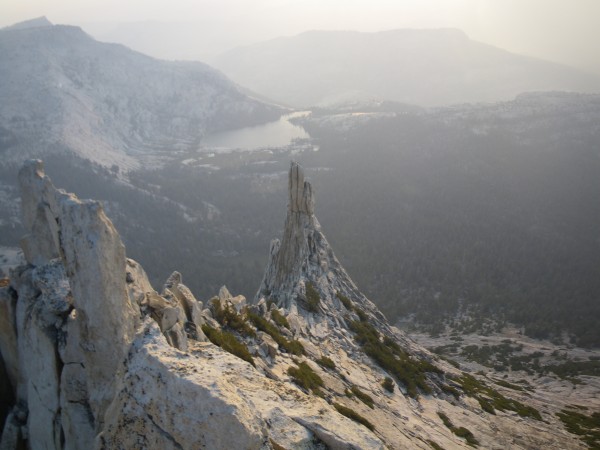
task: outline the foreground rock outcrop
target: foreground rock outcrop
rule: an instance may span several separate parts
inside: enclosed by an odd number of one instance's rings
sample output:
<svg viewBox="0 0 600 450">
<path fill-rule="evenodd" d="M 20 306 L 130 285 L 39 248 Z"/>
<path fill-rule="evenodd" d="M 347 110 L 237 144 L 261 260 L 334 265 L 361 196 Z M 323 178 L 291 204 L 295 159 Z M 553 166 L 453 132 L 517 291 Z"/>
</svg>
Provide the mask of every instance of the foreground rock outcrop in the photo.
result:
<svg viewBox="0 0 600 450">
<path fill-rule="evenodd" d="M 127 257 L 121 239 L 97 201 L 83 201 L 54 187 L 45 175 L 40 161 L 28 161 L 19 174 L 26 234 L 21 244 L 28 264 L 15 269 L 0 287 L 0 374 L 3 424 L 0 449 L 101 449 L 124 448 L 167 449 L 301 449 L 466 448 L 478 445 L 485 448 L 583 448 L 558 423 L 551 406 L 522 393 L 515 397 L 489 387 L 485 379 L 466 374 L 423 349 L 388 324 L 376 307 L 361 293 L 335 257 L 314 215 L 314 198 L 300 166 L 292 163 L 289 188 L 290 200 L 283 239 L 272 244 L 270 260 L 255 303 L 249 305 L 243 296 L 234 296 L 224 287 L 206 303 L 197 300 L 174 271 L 159 293 L 152 288 L 141 266 Z"/>
<path fill-rule="evenodd" d="M 4 424 L 0 448 L 161 448 L 269 448 L 275 445 L 311 448 L 318 442 L 328 442 L 333 447 L 382 448 L 381 440 L 367 430 L 358 430 L 351 420 L 339 415 L 333 420 L 324 412 L 330 409 L 324 400 L 305 395 L 288 383 L 269 379 L 249 364 L 208 342 L 201 328 L 208 323 L 219 329 L 219 324 L 182 282 L 181 274 L 174 272 L 167 280 L 160 295 L 153 289 L 140 265 L 127 258 L 120 238 L 98 202 L 78 200 L 75 196 L 56 189 L 45 175 L 40 161 L 29 161 L 19 173 L 23 199 L 23 214 L 27 235 L 21 241 L 28 264 L 11 273 L 10 285 L 2 287 L 0 293 L 1 320 L 0 345 L 5 380 L 10 388 L 6 398 L 12 405 Z M 217 298 L 224 304 L 245 308 L 245 298 L 232 296 L 224 287 Z"/>
</svg>

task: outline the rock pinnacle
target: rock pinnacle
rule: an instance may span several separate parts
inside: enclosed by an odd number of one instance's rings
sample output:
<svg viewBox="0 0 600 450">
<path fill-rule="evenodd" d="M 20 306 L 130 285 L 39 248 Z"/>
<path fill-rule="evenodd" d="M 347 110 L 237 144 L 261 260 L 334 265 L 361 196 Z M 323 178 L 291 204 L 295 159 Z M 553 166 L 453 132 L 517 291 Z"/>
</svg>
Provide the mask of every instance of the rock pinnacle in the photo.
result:
<svg viewBox="0 0 600 450">
<path fill-rule="evenodd" d="M 288 192 L 288 207 L 282 240 L 275 240 L 271 242 L 269 259 L 262 283 L 255 300 L 259 302 L 262 298 L 273 301 L 279 306 L 305 317 L 311 316 L 313 321 L 331 321 L 338 327 L 340 313 L 346 314 L 347 310 L 340 301 L 340 297 L 348 298 L 376 321 L 383 325 L 387 323 L 380 311 L 361 293 L 337 259 L 323 232 L 314 212 L 314 197 L 311 184 L 305 180 L 303 167 L 292 161 L 289 173 Z"/>
</svg>

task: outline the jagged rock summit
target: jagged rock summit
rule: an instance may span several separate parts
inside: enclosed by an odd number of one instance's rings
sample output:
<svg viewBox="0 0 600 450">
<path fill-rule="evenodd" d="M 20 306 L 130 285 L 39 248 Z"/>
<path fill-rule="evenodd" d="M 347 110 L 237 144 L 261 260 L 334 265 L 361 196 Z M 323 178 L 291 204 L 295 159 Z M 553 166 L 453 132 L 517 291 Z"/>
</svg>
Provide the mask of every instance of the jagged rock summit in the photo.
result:
<svg viewBox="0 0 600 450">
<path fill-rule="evenodd" d="M 28 161 L 19 173 L 24 223 L 27 233 L 22 242 L 27 264 L 14 269 L 0 285 L 0 449 L 200 449 L 352 449 L 511 448 L 515 449 L 582 448 L 581 444 L 563 429 L 555 415 L 557 408 L 524 390 L 490 386 L 494 379 L 466 374 L 420 347 L 387 323 L 376 307 L 359 292 L 333 254 L 314 215 L 312 191 L 297 163 L 290 170 L 290 202 L 282 244 L 274 244 L 258 302 L 249 306 L 243 296 L 234 296 L 224 287 L 206 303 L 197 300 L 176 271 L 167 279 L 160 294 L 152 288 L 141 266 L 127 257 L 120 237 L 98 201 L 84 200 L 55 188 L 44 173 L 41 161 Z"/>
<path fill-rule="evenodd" d="M 380 326 L 387 326 L 387 321 L 378 308 L 361 293 L 339 262 L 327 240 L 314 213 L 315 200 L 312 187 L 309 181 L 305 180 L 303 168 L 296 162 L 292 162 L 289 173 L 288 194 L 289 198 L 287 215 L 282 240 L 271 241 L 269 260 L 261 286 L 256 297 L 257 303 L 262 299 L 275 301 L 277 305 L 305 317 L 322 322 L 326 319 L 336 329 L 348 327 L 342 316 L 346 314 L 355 315 L 354 311 L 344 306 L 343 299 L 348 299 L 365 313 Z"/>
</svg>

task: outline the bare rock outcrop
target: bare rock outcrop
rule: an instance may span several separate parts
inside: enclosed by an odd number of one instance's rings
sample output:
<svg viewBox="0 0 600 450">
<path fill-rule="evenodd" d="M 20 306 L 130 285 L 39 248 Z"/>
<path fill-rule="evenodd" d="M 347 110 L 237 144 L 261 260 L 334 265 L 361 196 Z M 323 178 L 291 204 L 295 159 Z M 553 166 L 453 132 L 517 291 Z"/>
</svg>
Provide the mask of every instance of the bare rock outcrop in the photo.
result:
<svg viewBox="0 0 600 450">
<path fill-rule="evenodd" d="M 39 271 L 51 264 L 57 265 L 52 258 L 61 257 L 60 267 L 64 267 L 68 280 L 63 287 L 69 293 L 62 296 L 72 301 L 69 307 L 77 309 L 77 325 L 79 329 L 79 346 L 85 350 L 82 358 L 86 373 L 86 381 L 90 405 L 97 427 L 101 427 L 106 409 L 114 395 L 115 380 L 122 377 L 122 361 L 135 334 L 139 309 L 134 307 L 129 298 L 123 273 L 126 264 L 124 247 L 119 235 L 105 214 L 100 203 L 93 201 L 81 201 L 75 197 L 55 188 L 44 172 L 41 161 L 28 161 L 19 173 L 23 207 L 23 222 L 28 234 L 22 242 L 27 261 Z M 34 285 L 40 274 L 33 273 Z M 39 327 L 26 327 L 34 331 Z"/>
<path fill-rule="evenodd" d="M 17 268 L 11 273 L 10 286 L 2 286 L 0 294 L 0 349 L 3 369 L 14 394 L 14 409 L 6 419 L 7 440 L 25 442 L 32 448 L 91 448 L 97 435 L 103 428 L 107 408 L 114 399 L 124 375 L 123 365 L 143 314 L 155 313 L 163 320 L 162 310 L 168 306 L 175 311 L 175 323 L 164 328 L 165 335 L 177 334 L 170 343 L 185 350 L 187 344 L 184 326 L 188 321 L 184 307 L 197 319 L 201 307 L 184 285 L 177 283 L 167 298 L 159 296 L 152 288 L 143 269 L 135 261 L 127 260 L 121 238 L 97 201 L 83 201 L 54 187 L 44 172 L 41 161 L 27 161 L 18 174 L 22 195 L 23 223 L 27 233 L 21 243 L 28 266 Z M 155 296 L 160 299 L 161 309 L 151 299 Z M 20 426 L 16 416 L 25 421 Z"/>
<path fill-rule="evenodd" d="M 179 306 L 185 315 L 184 330 L 196 340 L 201 341 L 206 341 L 207 339 L 201 328 L 205 322 L 202 316 L 203 303 L 197 300 L 191 291 L 182 281 L 182 277 L 180 273 L 175 270 L 167 280 L 163 288 L 163 296 L 170 296 L 178 301 Z"/>
<path fill-rule="evenodd" d="M 337 259 L 322 230 L 314 211 L 315 200 L 311 184 L 305 179 L 303 167 L 292 161 L 289 173 L 288 192 L 288 207 L 282 240 L 271 241 L 269 259 L 261 285 L 255 299 L 256 304 L 263 298 L 275 301 L 277 305 L 283 307 L 291 314 L 300 318 L 300 328 L 306 329 L 303 323 L 309 324 L 308 331 L 323 335 L 332 330 L 347 328 L 345 322 L 339 320 L 340 313 L 354 315 L 355 310 L 345 308 L 339 297 L 348 299 L 381 326 L 387 326 L 387 322 L 376 306 L 361 293 Z"/>
<path fill-rule="evenodd" d="M 249 364 L 206 343 L 194 343 L 187 354 L 170 348 L 154 323 L 146 322 L 133 345 L 127 360 L 127 372 L 123 388 L 114 403 L 115 409 L 100 439 L 102 448 L 221 449 L 319 448 L 317 435 L 309 429 L 313 429 L 328 440 L 329 449 L 384 449 L 382 441 L 363 427 L 358 427 L 349 419 L 331 412 L 330 408 L 324 400 L 301 395 L 296 388 L 287 384 L 270 380 L 261 375 Z"/>
<path fill-rule="evenodd" d="M 59 256 L 60 243 L 59 238 L 59 230 L 57 222 L 60 212 L 56 196 L 61 194 L 55 189 L 50 180 L 44 173 L 42 162 L 38 160 L 27 161 L 19 172 L 18 176 L 21 193 L 22 223 L 27 233 L 20 241 L 26 261 L 35 266 L 45 264 L 50 260 Z"/>
<path fill-rule="evenodd" d="M 98 425 L 101 426 L 106 408 L 114 396 L 115 380 L 122 377 L 122 362 L 134 337 L 140 310 L 132 304 L 128 296 L 124 271 L 126 264 L 125 249 L 117 232 L 105 215 L 101 205 L 97 202 L 82 202 L 72 197 L 61 201 L 61 246 L 64 264 L 69 278 L 74 306 L 78 313 L 78 322 L 80 329 L 80 345 L 86 349 L 84 357 L 91 407 Z"/>
</svg>

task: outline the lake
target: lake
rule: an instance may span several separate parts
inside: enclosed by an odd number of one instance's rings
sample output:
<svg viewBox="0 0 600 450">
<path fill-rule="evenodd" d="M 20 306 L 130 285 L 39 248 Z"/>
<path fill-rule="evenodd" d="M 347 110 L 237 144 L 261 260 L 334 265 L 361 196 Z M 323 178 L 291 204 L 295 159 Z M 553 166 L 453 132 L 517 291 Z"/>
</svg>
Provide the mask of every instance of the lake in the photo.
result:
<svg viewBox="0 0 600 450">
<path fill-rule="evenodd" d="M 249 150 L 268 147 L 283 147 L 291 144 L 294 139 L 306 139 L 310 138 L 309 134 L 301 127 L 293 124 L 288 121 L 293 118 L 306 116 L 311 112 L 303 111 L 289 114 L 283 116 L 276 121 L 270 122 L 260 125 L 248 127 L 216 133 L 206 136 L 200 145 L 204 148 L 217 149 L 245 149 Z"/>
</svg>

